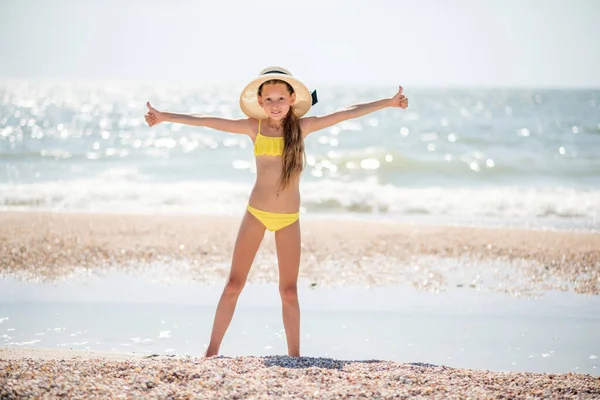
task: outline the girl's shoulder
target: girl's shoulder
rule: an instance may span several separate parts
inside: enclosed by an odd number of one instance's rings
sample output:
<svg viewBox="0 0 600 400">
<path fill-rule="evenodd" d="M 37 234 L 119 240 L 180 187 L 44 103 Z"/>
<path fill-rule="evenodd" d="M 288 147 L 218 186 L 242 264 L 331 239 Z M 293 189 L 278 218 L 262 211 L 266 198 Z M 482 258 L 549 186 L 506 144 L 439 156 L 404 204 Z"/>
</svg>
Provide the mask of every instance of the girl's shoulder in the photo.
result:
<svg viewBox="0 0 600 400">
<path fill-rule="evenodd" d="M 309 116 L 311 117 L 303 117 L 299 118 L 299 121 L 300 129 L 304 138 L 310 133 L 310 127 L 311 121 L 313 121 L 315 117 L 313 116 Z"/>
<path fill-rule="evenodd" d="M 260 131 L 261 120 L 259 120 L 255 118 L 249 117 L 248 120 L 250 135 L 249 135 L 253 141 L 255 140 L 257 136 Z"/>
</svg>

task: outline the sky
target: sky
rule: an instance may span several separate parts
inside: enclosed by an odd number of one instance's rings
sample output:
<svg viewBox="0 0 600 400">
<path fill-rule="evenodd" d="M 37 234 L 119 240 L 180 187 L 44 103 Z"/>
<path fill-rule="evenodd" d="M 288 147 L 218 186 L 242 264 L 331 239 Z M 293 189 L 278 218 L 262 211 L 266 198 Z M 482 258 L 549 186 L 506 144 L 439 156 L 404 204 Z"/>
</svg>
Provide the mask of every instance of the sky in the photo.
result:
<svg viewBox="0 0 600 400">
<path fill-rule="evenodd" d="M 19 78 L 32 79 L 227 82 L 238 84 L 252 78 L 265 66 L 282 65 L 300 78 L 313 84 L 351 84 L 453 87 L 600 87 L 600 0 L 306 0 L 300 1 L 204 0 L 0 0 L 0 79 Z"/>
</svg>

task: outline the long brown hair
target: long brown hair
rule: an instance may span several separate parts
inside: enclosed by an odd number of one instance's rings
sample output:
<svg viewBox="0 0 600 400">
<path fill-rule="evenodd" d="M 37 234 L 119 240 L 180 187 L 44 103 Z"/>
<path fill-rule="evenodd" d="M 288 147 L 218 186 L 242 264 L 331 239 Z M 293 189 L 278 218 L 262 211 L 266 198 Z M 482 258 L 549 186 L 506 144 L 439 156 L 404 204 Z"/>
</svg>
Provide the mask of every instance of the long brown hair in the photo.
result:
<svg viewBox="0 0 600 400">
<path fill-rule="evenodd" d="M 284 189 L 294 180 L 298 178 L 303 170 L 304 164 L 304 144 L 301 132 L 299 118 L 296 116 L 291 106 L 283 121 L 284 141 L 282 174 L 280 180 L 280 188 Z M 262 89 L 265 84 L 276 84 L 281 83 L 285 85 L 290 95 L 294 93 L 293 87 L 283 80 L 276 79 L 267 81 L 260 85 L 258 92 L 259 97 L 262 93 Z"/>
</svg>

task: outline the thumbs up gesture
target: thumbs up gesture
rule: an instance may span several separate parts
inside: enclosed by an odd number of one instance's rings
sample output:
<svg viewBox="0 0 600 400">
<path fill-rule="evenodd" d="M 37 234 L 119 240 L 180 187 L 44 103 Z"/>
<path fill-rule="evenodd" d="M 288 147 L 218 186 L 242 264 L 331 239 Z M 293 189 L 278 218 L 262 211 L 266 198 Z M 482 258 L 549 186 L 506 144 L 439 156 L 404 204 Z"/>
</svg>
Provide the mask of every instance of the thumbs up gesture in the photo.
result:
<svg viewBox="0 0 600 400">
<path fill-rule="evenodd" d="M 161 122 L 165 121 L 165 119 L 163 113 L 157 110 L 151 106 L 149 102 L 148 101 L 146 105 L 148 109 L 148 110 L 145 116 L 146 123 L 151 127 Z"/>
<path fill-rule="evenodd" d="M 408 98 L 403 94 L 403 90 L 402 86 L 399 86 L 399 90 L 397 94 L 391 99 L 391 106 L 394 107 L 399 107 L 405 109 L 408 107 Z"/>
</svg>

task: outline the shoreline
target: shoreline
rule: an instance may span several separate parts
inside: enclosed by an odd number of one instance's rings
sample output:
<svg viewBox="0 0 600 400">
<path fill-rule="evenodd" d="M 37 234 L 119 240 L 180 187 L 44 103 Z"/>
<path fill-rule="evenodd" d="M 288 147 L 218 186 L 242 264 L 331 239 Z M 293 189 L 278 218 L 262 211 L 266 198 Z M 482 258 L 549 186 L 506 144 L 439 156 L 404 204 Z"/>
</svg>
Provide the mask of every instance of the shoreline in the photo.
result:
<svg viewBox="0 0 600 400">
<path fill-rule="evenodd" d="M 463 398 L 565 398 L 590 399 L 600 397 L 600 378 L 585 374 L 563 373 L 494 372 L 485 370 L 462 369 L 421 363 L 399 363 L 381 360 L 340 360 L 328 358 L 301 357 L 296 359 L 285 356 L 244 357 L 180 358 L 157 357 L 145 358 L 135 355 L 66 350 L 22 348 L 13 350 L 0 348 L 0 397 L 13 398 L 25 398 L 41 396 L 66 396 L 70 398 L 113 398 L 117 396 L 131 396 L 147 398 L 181 397 L 224 398 L 316 398 L 321 399 L 359 396 L 382 398 L 413 397 L 458 399 Z"/>
<path fill-rule="evenodd" d="M 358 285 L 379 286 L 401 283 L 410 283 L 419 290 L 439 290 L 448 285 L 458 276 L 468 284 L 478 286 L 484 281 L 501 283 L 499 290 L 526 293 L 533 290 L 563 290 L 600 295 L 600 233 L 535 230 L 508 228 L 420 225 L 401 223 L 307 219 L 301 221 L 303 251 L 299 279 L 322 285 Z M 152 264 L 166 268 L 174 264 L 182 264 L 182 271 L 175 271 L 203 283 L 226 278 L 240 218 L 231 216 L 189 215 L 144 215 L 30 212 L 0 212 L 0 273 L 47 281 L 67 277 L 80 269 L 99 270 L 114 268 L 136 270 Z M 278 282 L 274 235 L 267 231 L 249 275 L 249 282 Z"/>
</svg>

